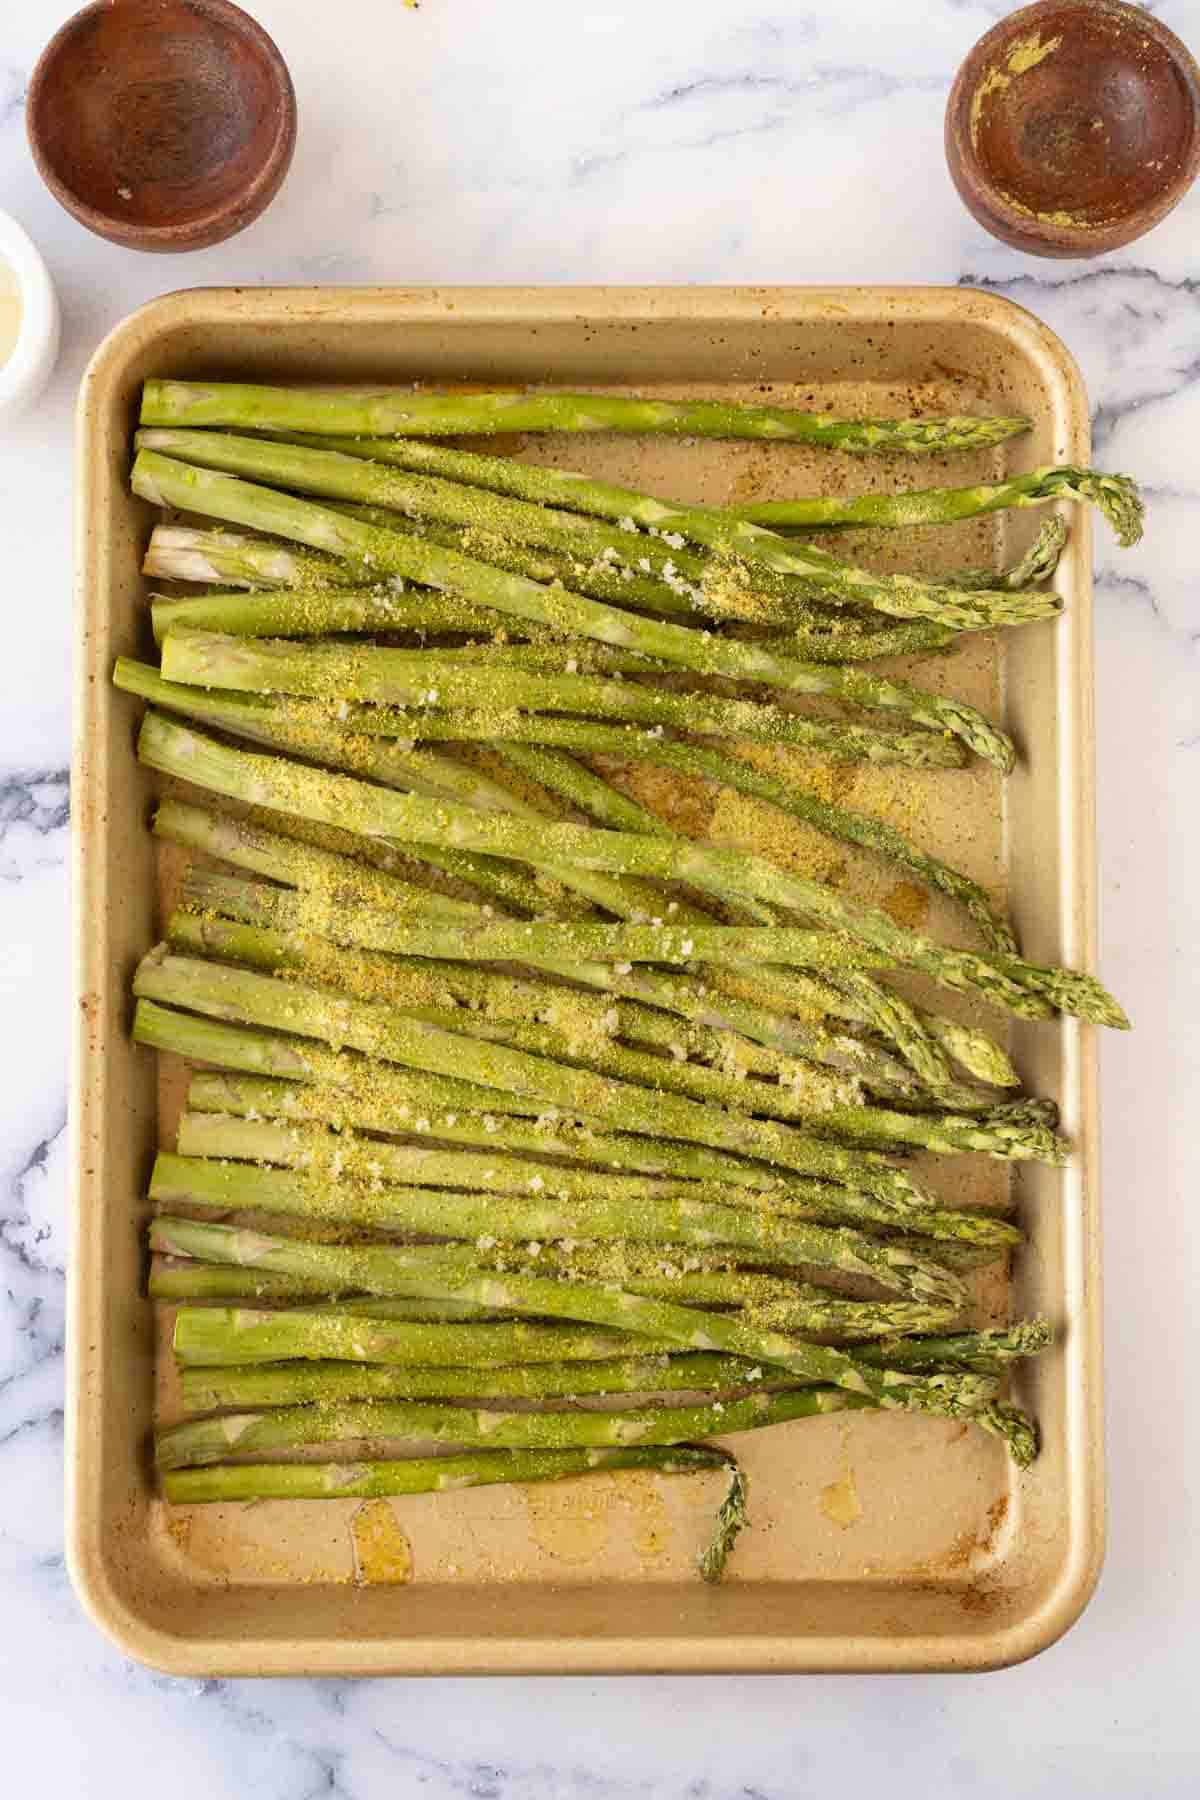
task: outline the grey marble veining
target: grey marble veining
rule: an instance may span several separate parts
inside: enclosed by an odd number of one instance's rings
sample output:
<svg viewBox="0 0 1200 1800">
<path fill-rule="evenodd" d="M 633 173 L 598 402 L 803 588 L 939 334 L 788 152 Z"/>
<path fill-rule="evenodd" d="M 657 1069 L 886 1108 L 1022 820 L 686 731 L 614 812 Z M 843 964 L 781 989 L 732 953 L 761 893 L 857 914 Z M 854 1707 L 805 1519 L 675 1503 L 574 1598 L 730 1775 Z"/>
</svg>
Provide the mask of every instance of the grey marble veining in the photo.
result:
<svg viewBox="0 0 1200 1800">
<path fill-rule="evenodd" d="M 1200 1581 L 1200 1430 L 1190 1382 L 1200 1247 L 1200 853 L 1200 192 L 1146 240 L 1098 263 L 1039 263 L 996 246 L 964 214 L 943 171 L 940 107 L 949 76 L 972 40 L 1009 8 L 997 0 L 640 0 L 425 0 L 416 12 L 393 0 L 254 0 L 293 66 L 302 118 L 292 179 L 268 215 L 238 241 L 185 259 L 132 256 L 86 236 L 40 188 L 24 146 L 21 101 L 37 49 L 70 9 L 62 0 L 21 0 L 0 12 L 0 203 L 23 220 L 50 259 L 65 309 L 65 350 L 55 384 L 34 417 L 0 437 L 0 530 L 5 576 L 0 747 L 0 1709 L 6 1787 L 15 1794 L 286 1800 L 426 1795 L 432 1800 L 789 1800 L 801 1793 L 1062 1797 L 1194 1794 L 1200 1786 L 1193 1694 Z M 171 1681 L 125 1663 L 79 1615 L 63 1566 L 61 1529 L 68 763 L 69 739 L 71 408 L 80 370 L 108 326 L 143 300 L 183 283 L 297 281 L 956 281 L 1001 292 L 1044 317 L 1079 357 L 1094 405 L 1098 459 L 1141 476 L 1152 499 L 1147 543 L 1122 555 L 1097 531 L 1097 645 L 1104 970 L 1138 1025 L 1103 1048 L 1112 1547 L 1098 1598 L 1066 1641 L 1028 1667 L 981 1679 L 263 1684 Z M 1173 0 L 1150 9 L 1200 45 L 1200 0 Z"/>
</svg>

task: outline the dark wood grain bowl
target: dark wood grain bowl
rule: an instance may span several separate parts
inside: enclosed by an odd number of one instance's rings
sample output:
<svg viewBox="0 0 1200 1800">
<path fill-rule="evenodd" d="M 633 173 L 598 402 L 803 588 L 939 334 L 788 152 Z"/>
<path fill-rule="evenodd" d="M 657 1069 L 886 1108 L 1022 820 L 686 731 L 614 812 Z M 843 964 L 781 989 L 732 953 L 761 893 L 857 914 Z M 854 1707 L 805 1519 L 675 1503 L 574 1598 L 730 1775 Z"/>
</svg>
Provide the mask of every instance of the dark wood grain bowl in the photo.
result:
<svg viewBox="0 0 1200 1800">
<path fill-rule="evenodd" d="M 1087 257 L 1129 244 L 1161 221 L 1186 193 L 1200 168 L 1200 68 L 1180 39 L 1153 16 L 1120 0 L 1041 0 L 1004 18 L 979 41 L 962 66 L 951 91 L 946 116 L 946 154 L 952 178 L 968 210 L 994 236 L 1019 249 L 1044 256 Z"/>
<path fill-rule="evenodd" d="M 273 40 L 245 12 L 228 0 L 98 0 L 67 21 L 44 50 L 32 76 L 27 103 L 27 130 L 37 168 L 54 196 L 82 225 L 110 241 L 138 251 L 177 252 L 210 246 L 239 232 L 260 215 L 277 193 L 290 165 L 296 137 L 296 103 L 289 72 Z"/>
</svg>

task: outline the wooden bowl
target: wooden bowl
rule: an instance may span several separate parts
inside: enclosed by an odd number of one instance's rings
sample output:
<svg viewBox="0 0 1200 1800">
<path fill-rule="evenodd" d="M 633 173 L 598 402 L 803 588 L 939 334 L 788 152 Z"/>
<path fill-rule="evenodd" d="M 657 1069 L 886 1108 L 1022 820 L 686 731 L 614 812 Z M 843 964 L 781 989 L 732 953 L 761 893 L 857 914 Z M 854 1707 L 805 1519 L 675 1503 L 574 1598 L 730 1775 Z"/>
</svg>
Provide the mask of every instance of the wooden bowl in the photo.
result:
<svg viewBox="0 0 1200 1800">
<path fill-rule="evenodd" d="M 291 163 L 296 133 L 295 95 L 286 65 L 271 38 L 241 9 L 227 0 L 98 0 L 72 17 L 48 44 L 33 73 L 27 100 L 27 129 L 37 168 L 56 199 L 84 226 L 108 240 L 139 251 L 172 252 L 206 247 L 230 237 L 258 217 L 277 193 Z"/>
<path fill-rule="evenodd" d="M 946 152 L 952 179 L 969 210 L 990 233 L 1018 249 L 1046 256 L 1089 257 L 1127 244 L 1155 226 L 1182 198 L 1200 169 L 1200 68 L 1176 35 L 1141 8 L 1112 0 L 1041 0 L 1006 17 L 982 38 L 964 62 L 951 91 L 946 116 Z"/>
</svg>

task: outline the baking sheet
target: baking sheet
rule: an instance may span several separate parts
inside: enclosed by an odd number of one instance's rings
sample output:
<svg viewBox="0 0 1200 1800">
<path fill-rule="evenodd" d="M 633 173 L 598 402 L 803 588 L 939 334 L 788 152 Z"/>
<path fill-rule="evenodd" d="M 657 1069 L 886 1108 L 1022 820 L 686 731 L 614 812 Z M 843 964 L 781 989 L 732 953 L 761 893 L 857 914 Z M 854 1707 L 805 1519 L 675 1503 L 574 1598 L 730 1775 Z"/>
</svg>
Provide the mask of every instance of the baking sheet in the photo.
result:
<svg viewBox="0 0 1200 1800">
<path fill-rule="evenodd" d="M 134 315 L 98 352 L 81 392 L 79 705 L 76 774 L 79 1041 L 70 1462 L 72 1565 L 86 1604 L 128 1651 L 162 1667 L 203 1673 L 979 1667 L 1028 1655 L 1066 1628 L 1091 1591 L 1102 1542 L 1095 1220 L 1095 1117 L 1090 1030 L 1073 1022 L 1013 1029 L 1012 1049 L 1031 1089 L 1058 1097 L 1078 1152 L 1068 1170 L 1018 1169 L 1012 1196 L 1031 1241 L 1013 1272 L 1012 1310 L 1047 1312 L 1064 1331 L 1064 1348 L 1020 1376 L 1019 1396 L 1039 1413 L 1047 1445 L 1035 1469 L 1019 1477 L 994 1439 L 952 1422 L 860 1413 L 740 1436 L 735 1443 L 750 1476 L 752 1520 L 721 1589 L 704 1589 L 692 1570 L 716 1497 L 708 1480 L 668 1481 L 632 1472 L 557 1485 L 402 1498 L 362 1513 L 355 1501 L 168 1509 L 154 1496 L 145 1445 L 152 1417 L 174 1407 L 173 1374 L 141 1291 L 145 1179 L 156 1142 L 169 1143 L 180 1081 L 128 1043 L 128 975 L 156 931 L 161 889 L 146 825 L 151 785 L 131 756 L 138 706 L 107 687 L 113 656 L 145 649 L 144 586 L 137 567 L 150 513 L 126 491 L 129 438 L 141 380 L 149 373 L 295 379 L 526 382 L 748 399 L 855 412 L 1029 411 L 1036 430 L 1008 446 L 950 459 L 857 459 L 794 446 L 598 438 L 503 441 L 509 453 L 565 462 L 682 499 L 724 501 L 993 478 L 1007 468 L 1086 458 L 1086 407 L 1071 360 L 1044 327 L 1007 302 L 955 290 L 214 290 L 171 296 Z M 920 678 L 1004 715 L 1025 753 L 1019 774 L 840 770 L 838 798 L 888 815 L 1008 899 L 1029 955 L 1091 965 L 1093 941 L 1088 525 L 1076 516 L 1060 577 L 1068 615 L 922 664 Z M 1033 535 L 1034 515 L 1001 515 L 948 531 L 840 534 L 837 545 L 880 568 L 915 562 L 931 571 L 1009 557 Z M 877 864 L 812 838 L 786 848 L 877 901 L 903 909 L 920 903 Z M 952 1204 L 1002 1194 L 1011 1170 L 973 1157 L 935 1166 L 932 1179 Z M 981 1321 L 1008 1310 L 1007 1282 L 990 1272 L 978 1293 Z M 960 927 L 935 901 L 927 924 L 952 940 Z M 717 809 L 708 830 L 725 842 L 738 825 Z"/>
</svg>

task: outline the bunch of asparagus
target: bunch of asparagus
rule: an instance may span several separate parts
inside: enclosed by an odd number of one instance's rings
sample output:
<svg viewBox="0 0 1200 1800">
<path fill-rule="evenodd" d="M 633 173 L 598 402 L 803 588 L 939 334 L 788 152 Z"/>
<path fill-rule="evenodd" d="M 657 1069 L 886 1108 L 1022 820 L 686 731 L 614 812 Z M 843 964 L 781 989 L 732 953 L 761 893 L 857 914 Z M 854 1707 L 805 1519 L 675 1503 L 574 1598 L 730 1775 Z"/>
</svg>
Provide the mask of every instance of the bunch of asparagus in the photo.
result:
<svg viewBox="0 0 1200 1800">
<path fill-rule="evenodd" d="M 915 1152 L 1057 1162 L 1067 1154 L 1052 1105 L 1025 1095 L 1001 1043 L 891 985 L 897 970 L 1033 1020 L 1063 1013 L 1122 1027 L 1122 1010 L 1091 975 L 1027 962 L 988 892 L 887 822 L 819 798 L 809 783 L 765 770 L 748 745 L 791 746 L 813 760 L 954 769 L 973 753 L 1009 770 L 1016 750 L 1001 728 L 974 708 L 863 664 L 950 649 L 961 634 L 1051 617 L 1060 603 L 1045 587 L 1066 535 L 1057 515 L 1014 569 L 941 579 L 872 574 L 783 532 L 855 522 L 903 526 L 1064 499 L 1095 502 L 1127 542 L 1141 530 L 1133 484 L 1083 469 L 1044 470 L 987 486 L 729 510 L 679 505 L 588 478 L 428 442 L 447 433 L 604 430 L 757 437 L 911 453 L 1000 442 L 1023 420 L 846 421 L 776 409 L 560 395 L 348 393 L 148 382 L 132 485 L 146 499 L 220 524 L 158 524 L 146 572 L 219 590 L 152 600 L 160 667 L 121 659 L 116 684 L 148 700 L 138 756 L 190 792 L 163 799 L 153 829 L 196 854 L 161 943 L 136 971 L 135 1038 L 196 1062 L 174 1152 L 152 1174 L 151 1295 L 178 1305 L 174 1340 L 187 1418 L 157 1435 L 165 1492 L 174 1501 L 392 1494 L 634 1466 L 730 1479 L 701 1571 L 715 1580 L 744 1518 L 745 1484 L 728 1450 L 695 1441 L 850 1408 L 895 1408 L 976 1422 L 1030 1462 L 1037 1429 L 1000 1395 L 1005 1370 L 1050 1340 L 1041 1321 L 971 1330 L 968 1274 L 1021 1242 L 1009 1218 L 946 1205 L 901 1158 Z M 957 904 L 980 947 L 949 948 L 770 856 L 698 841 L 668 807 L 634 798 L 619 771 L 641 763 L 747 797 L 891 865 Z M 328 1460 L 280 1460 L 302 1445 Z"/>
</svg>

